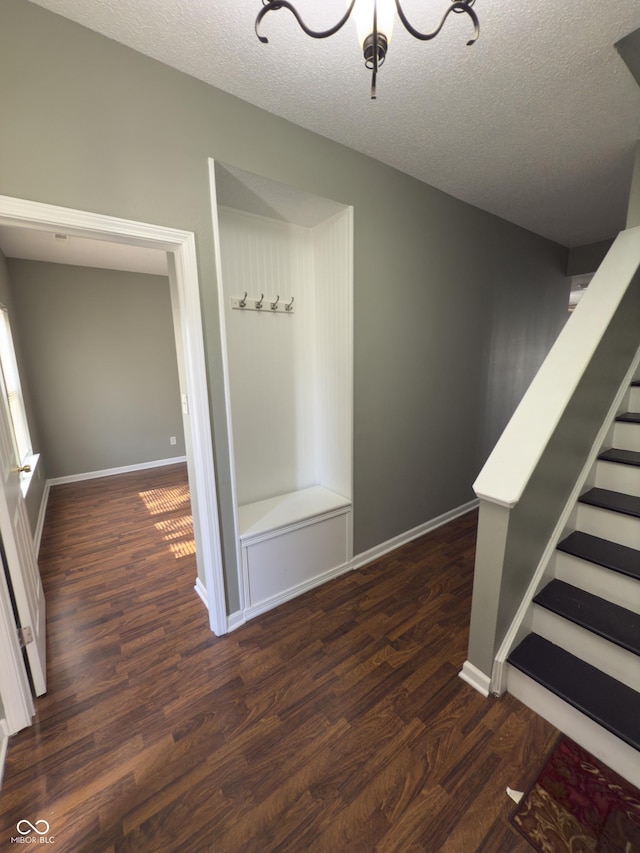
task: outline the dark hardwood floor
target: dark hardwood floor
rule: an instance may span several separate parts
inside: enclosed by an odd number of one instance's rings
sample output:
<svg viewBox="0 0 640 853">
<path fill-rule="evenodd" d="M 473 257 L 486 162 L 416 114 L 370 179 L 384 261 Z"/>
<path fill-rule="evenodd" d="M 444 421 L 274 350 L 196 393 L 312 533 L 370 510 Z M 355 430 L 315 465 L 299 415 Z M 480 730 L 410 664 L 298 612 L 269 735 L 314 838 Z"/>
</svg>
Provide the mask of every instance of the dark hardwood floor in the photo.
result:
<svg viewBox="0 0 640 853">
<path fill-rule="evenodd" d="M 524 789 L 534 780 L 558 732 L 511 697 L 486 700 L 457 677 L 465 658 L 471 595 L 476 516 L 473 512 L 369 565 L 322 586 L 218 639 L 209 630 L 204 606 L 192 590 L 196 574 L 185 467 L 169 467 L 52 488 L 39 560 L 48 604 L 48 694 L 38 699 L 35 725 L 10 739 L 0 806 L 0 847 L 8 850 L 18 820 L 48 820 L 57 853 L 102 853 L 108 851 L 240 853 L 276 851 L 443 853 L 529 853 L 531 848 L 506 822 L 514 804 L 505 795 L 506 786 Z"/>
</svg>

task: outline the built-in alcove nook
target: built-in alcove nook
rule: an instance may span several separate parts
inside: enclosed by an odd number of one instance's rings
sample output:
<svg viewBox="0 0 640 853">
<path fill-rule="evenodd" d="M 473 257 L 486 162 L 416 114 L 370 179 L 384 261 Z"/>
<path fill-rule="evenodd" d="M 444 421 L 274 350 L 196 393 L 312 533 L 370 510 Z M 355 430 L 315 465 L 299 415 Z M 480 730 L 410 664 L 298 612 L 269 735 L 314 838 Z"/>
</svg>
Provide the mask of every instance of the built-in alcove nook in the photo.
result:
<svg viewBox="0 0 640 853">
<path fill-rule="evenodd" d="M 231 434 L 231 467 L 234 483 L 236 528 L 246 617 L 254 616 L 346 570 L 352 558 L 352 375 L 353 209 L 226 165 L 212 162 L 211 176 L 223 345 L 225 352 L 228 417 Z"/>
</svg>

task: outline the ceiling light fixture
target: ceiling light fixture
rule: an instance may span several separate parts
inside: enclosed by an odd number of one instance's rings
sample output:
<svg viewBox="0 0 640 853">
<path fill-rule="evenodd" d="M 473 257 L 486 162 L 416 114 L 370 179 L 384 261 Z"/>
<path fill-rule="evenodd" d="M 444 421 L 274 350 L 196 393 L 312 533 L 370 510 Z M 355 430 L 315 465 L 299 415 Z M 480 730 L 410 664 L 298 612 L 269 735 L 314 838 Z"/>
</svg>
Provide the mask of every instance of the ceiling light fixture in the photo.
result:
<svg viewBox="0 0 640 853">
<path fill-rule="evenodd" d="M 436 29 L 429 33 L 423 33 L 415 29 L 408 20 L 402 8 L 400 0 L 350 0 L 349 5 L 343 17 L 332 27 L 323 31 L 314 31 L 305 24 L 296 8 L 287 0 L 263 0 L 263 7 L 256 17 L 255 28 L 258 39 L 263 43 L 268 43 L 267 36 L 260 35 L 259 28 L 262 20 L 268 12 L 285 8 L 291 12 L 304 32 L 315 39 L 322 39 L 333 35 L 341 29 L 353 14 L 360 43 L 364 56 L 366 68 L 372 71 L 371 98 L 376 99 L 376 79 L 378 70 L 384 62 L 391 37 L 394 20 L 394 6 L 403 25 L 410 34 L 419 40 L 430 41 L 438 35 L 450 13 L 467 14 L 473 22 L 474 33 L 467 45 L 473 44 L 479 36 L 479 22 L 476 14 L 472 8 L 476 0 L 452 0 Z"/>
</svg>

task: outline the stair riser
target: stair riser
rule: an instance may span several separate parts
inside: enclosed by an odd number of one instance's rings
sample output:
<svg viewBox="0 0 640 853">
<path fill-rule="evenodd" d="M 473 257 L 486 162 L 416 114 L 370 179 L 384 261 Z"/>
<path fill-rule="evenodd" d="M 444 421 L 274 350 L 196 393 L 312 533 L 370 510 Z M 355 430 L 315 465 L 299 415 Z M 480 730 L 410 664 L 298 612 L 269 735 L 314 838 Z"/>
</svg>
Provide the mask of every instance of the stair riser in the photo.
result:
<svg viewBox="0 0 640 853">
<path fill-rule="evenodd" d="M 637 751 L 532 679 L 511 666 L 507 666 L 507 691 L 572 739 L 636 787 L 640 787 L 640 764 Z"/>
<path fill-rule="evenodd" d="M 577 507 L 576 522 L 576 528 L 583 532 L 640 550 L 640 519 L 615 512 L 579 503 Z"/>
<path fill-rule="evenodd" d="M 611 602 L 634 612 L 640 614 L 640 581 L 634 579 L 565 553 L 558 551 L 555 555 L 555 577 Z"/>
<path fill-rule="evenodd" d="M 640 467 L 609 462 L 599 461 L 596 467 L 595 486 L 640 497 Z"/>
<path fill-rule="evenodd" d="M 617 422 L 615 425 L 613 435 L 613 446 L 617 448 L 638 451 L 640 451 L 640 424 Z"/>
<path fill-rule="evenodd" d="M 534 605 L 532 613 L 532 621 L 533 631 L 548 640 L 635 690 L 640 692 L 640 657 L 610 642 L 540 606 Z"/>
<path fill-rule="evenodd" d="M 632 387 L 630 390 L 630 396 L 629 400 L 628 411 L 636 412 L 640 411 L 640 387 Z"/>
</svg>

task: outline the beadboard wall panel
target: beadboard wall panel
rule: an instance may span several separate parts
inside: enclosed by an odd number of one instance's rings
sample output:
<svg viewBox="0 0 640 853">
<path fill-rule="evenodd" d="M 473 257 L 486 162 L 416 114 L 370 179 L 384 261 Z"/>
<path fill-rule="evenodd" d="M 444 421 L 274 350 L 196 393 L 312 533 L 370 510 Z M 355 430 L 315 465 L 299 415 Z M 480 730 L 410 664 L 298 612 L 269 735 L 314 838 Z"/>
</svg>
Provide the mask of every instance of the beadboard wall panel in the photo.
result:
<svg viewBox="0 0 640 853">
<path fill-rule="evenodd" d="M 224 282 L 231 410 L 235 457 L 238 505 L 242 505 L 311 486 L 317 482 L 316 425 L 314 362 L 315 338 L 312 236 L 309 229 L 222 207 L 219 213 L 222 270 Z M 261 311 L 232 310 L 231 297 L 242 297 L 245 291 L 251 300 L 264 294 L 266 308 Z M 295 311 L 291 314 L 269 312 L 268 303 L 278 295 L 287 302 L 294 296 Z"/>
</svg>

